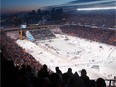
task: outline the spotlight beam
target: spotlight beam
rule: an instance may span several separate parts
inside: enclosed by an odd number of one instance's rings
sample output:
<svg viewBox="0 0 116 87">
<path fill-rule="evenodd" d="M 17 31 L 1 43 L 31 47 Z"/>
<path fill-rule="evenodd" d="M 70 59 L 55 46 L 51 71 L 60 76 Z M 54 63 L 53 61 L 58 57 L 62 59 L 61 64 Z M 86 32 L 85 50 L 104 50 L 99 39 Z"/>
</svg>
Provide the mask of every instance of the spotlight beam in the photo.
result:
<svg viewBox="0 0 116 87">
<path fill-rule="evenodd" d="M 95 8 L 80 8 L 76 9 L 79 11 L 88 10 L 105 10 L 112 9 L 116 9 L 116 7 L 97 7 Z"/>
</svg>

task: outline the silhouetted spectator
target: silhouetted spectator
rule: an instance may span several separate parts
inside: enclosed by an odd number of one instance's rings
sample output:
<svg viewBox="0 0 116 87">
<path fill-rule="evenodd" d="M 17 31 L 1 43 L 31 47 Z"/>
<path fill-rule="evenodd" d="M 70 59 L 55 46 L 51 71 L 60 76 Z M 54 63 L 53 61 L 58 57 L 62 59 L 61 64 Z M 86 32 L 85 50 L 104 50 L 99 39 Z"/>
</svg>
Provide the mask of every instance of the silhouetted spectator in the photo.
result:
<svg viewBox="0 0 116 87">
<path fill-rule="evenodd" d="M 90 80 L 90 84 L 89 87 L 96 87 L 96 83 L 95 80 Z"/>
<path fill-rule="evenodd" d="M 55 67 L 56 71 L 56 72 L 59 76 L 62 82 L 63 85 L 63 83 L 62 72 L 59 68 L 60 67 Z"/>
<path fill-rule="evenodd" d="M 75 72 L 74 75 L 73 74 L 68 85 L 70 86 L 68 87 L 85 87 L 85 85 L 83 81 L 82 82 L 82 78 L 81 80 L 77 72 Z"/>
<path fill-rule="evenodd" d="M 64 84 L 67 84 L 72 76 L 73 75 L 71 67 L 70 69 L 69 67 L 67 72 L 63 74 L 63 78 Z"/>
<path fill-rule="evenodd" d="M 56 66 L 55 71 L 56 69 L 56 73 L 61 74 L 63 73 L 61 71 L 58 66 L 57 68 Z"/>
<path fill-rule="evenodd" d="M 50 76 L 51 86 L 49 87 L 62 87 L 62 81 L 58 73 L 54 73 Z"/>
<path fill-rule="evenodd" d="M 90 81 L 89 76 L 88 78 L 87 73 L 85 69 L 82 69 L 81 72 L 81 76 L 80 77 L 83 81 L 86 86 L 87 87 L 89 87 Z"/>
<path fill-rule="evenodd" d="M 46 64 L 45 63 L 39 72 L 38 70 L 38 78 L 40 82 L 40 85 L 41 87 L 44 81 L 45 76 L 46 77 L 49 78 L 49 74 L 48 69 Z"/>
<path fill-rule="evenodd" d="M 51 82 L 50 81 L 48 77 L 45 77 L 43 81 L 42 87 L 50 87 Z"/>
<path fill-rule="evenodd" d="M 98 78 L 96 82 L 96 87 L 106 87 L 106 84 L 104 79 L 102 78 Z"/>
</svg>

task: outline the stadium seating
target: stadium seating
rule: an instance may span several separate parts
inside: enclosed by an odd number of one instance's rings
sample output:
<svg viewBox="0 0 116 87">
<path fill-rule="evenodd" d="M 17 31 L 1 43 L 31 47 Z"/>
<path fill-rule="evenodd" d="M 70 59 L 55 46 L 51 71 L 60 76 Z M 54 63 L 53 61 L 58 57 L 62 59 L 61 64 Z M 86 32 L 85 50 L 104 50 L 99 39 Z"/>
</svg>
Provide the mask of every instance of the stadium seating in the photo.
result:
<svg viewBox="0 0 116 87">
<path fill-rule="evenodd" d="M 94 41 L 108 44 L 113 45 L 115 46 L 116 44 L 115 34 L 116 32 L 112 30 L 110 30 L 104 29 L 106 30 L 93 28 L 81 26 L 74 26 L 68 25 L 70 26 L 65 26 L 61 27 L 61 30 L 65 33 L 70 35 L 74 35 L 78 37 L 83 38 Z"/>
<path fill-rule="evenodd" d="M 48 29 L 36 29 L 38 30 L 33 30 L 31 31 L 30 29 L 30 32 L 33 36 L 35 39 L 42 40 L 55 38 L 55 35 Z"/>
</svg>

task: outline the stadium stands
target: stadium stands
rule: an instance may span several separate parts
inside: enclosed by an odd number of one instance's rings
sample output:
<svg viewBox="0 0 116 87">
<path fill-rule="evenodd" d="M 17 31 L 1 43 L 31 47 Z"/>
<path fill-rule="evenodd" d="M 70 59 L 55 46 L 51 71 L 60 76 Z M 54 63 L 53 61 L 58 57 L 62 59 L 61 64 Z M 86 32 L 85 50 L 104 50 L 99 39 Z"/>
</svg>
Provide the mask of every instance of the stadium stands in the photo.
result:
<svg viewBox="0 0 116 87">
<path fill-rule="evenodd" d="M 76 23 L 80 23 L 84 25 L 84 24 L 93 25 L 93 24 L 99 27 L 104 27 L 102 26 L 109 27 L 114 27 L 115 25 L 115 20 L 116 18 L 115 17 L 115 11 L 113 11 L 114 13 L 112 13 L 110 14 L 109 12 L 101 11 L 99 13 L 93 12 L 94 13 L 88 12 L 83 13 L 85 12 L 81 13 L 83 12 L 77 12 L 79 13 L 75 15 L 71 15 L 66 18 L 66 22 L 72 23 L 72 22 Z M 105 13 L 102 13 L 103 12 Z"/>
<path fill-rule="evenodd" d="M 83 38 L 94 41 L 108 44 L 116 46 L 116 40 L 115 35 L 116 31 L 114 30 L 108 30 L 106 29 L 102 30 L 104 29 L 99 29 L 87 27 L 81 26 L 74 26 L 68 25 L 70 26 L 65 26 L 61 27 L 61 30 L 65 33 L 71 35 L 77 36 L 78 37 Z"/>
<path fill-rule="evenodd" d="M 34 38 L 40 40 L 38 39 L 42 40 L 55 38 L 55 35 L 48 29 L 39 29 L 37 30 L 33 30 L 31 31 L 30 29 L 30 32 L 33 36 Z"/>
</svg>

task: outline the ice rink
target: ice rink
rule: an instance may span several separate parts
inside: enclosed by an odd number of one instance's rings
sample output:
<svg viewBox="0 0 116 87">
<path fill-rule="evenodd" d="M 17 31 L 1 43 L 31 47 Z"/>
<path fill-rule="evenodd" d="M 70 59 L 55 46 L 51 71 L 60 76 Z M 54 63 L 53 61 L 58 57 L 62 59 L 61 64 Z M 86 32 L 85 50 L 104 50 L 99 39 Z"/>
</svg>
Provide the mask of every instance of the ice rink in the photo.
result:
<svg viewBox="0 0 116 87">
<path fill-rule="evenodd" d="M 76 37 L 70 36 L 63 34 L 56 34 L 55 33 L 56 37 L 55 39 L 45 40 L 38 40 L 35 42 L 31 42 L 27 40 L 17 40 L 16 43 L 20 46 L 25 49 L 25 51 L 32 55 L 34 58 L 42 64 L 47 64 L 48 67 L 53 71 L 55 71 L 55 67 L 58 66 L 59 66 L 62 72 L 67 72 L 67 70 L 69 67 L 72 68 L 73 72 L 77 72 L 76 71 L 80 74 L 80 70 L 82 69 L 86 69 L 89 77 L 91 78 L 89 79 L 95 79 L 99 77 L 101 77 L 107 79 L 113 79 L 116 74 L 116 47 L 114 46 L 109 45 L 97 42 L 91 41 L 84 39 Z"/>
</svg>

